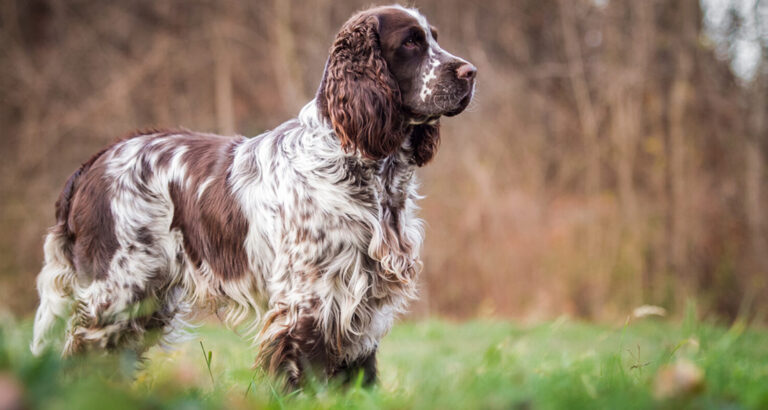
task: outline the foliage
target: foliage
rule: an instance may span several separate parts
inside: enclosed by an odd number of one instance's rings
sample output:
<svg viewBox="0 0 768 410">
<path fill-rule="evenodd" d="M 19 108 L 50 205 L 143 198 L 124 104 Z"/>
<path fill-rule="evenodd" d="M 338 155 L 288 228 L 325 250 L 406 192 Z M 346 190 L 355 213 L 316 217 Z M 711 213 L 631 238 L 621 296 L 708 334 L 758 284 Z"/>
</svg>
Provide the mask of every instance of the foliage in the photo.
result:
<svg viewBox="0 0 768 410">
<path fill-rule="evenodd" d="M 210 324 L 200 328 L 195 338 L 173 350 L 151 349 L 148 361 L 140 364 L 129 354 L 61 361 L 54 352 L 35 359 L 28 353 L 29 323 L 16 324 L 7 319 L 0 327 L 0 380 L 11 377 L 21 383 L 24 403 L 29 408 L 51 409 L 80 408 L 135 408 L 204 409 L 213 408 L 532 408 L 537 409 L 656 408 L 767 408 L 768 396 L 768 330 L 751 329 L 738 322 L 729 328 L 697 321 L 691 316 L 680 325 L 642 318 L 622 326 L 589 325 L 564 318 L 548 323 L 529 325 L 487 320 L 460 324 L 437 320 L 399 324 L 384 341 L 380 349 L 380 384 L 374 388 L 328 386 L 312 382 L 301 392 L 285 395 L 261 371 L 252 369 L 253 350 L 233 332 Z M 676 367 L 698 371 L 702 376 L 689 385 L 663 378 L 662 373 Z M 215 357 L 215 361 L 200 356 L 200 340 Z M 659 391 L 659 381 L 668 384 L 663 397 Z"/>
</svg>

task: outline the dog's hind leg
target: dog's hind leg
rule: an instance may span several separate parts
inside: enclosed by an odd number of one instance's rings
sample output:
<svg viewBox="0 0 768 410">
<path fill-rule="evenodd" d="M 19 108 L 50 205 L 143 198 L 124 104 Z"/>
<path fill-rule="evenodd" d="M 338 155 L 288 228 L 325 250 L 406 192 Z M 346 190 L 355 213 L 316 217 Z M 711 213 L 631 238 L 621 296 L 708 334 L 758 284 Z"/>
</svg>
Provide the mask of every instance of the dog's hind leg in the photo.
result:
<svg viewBox="0 0 768 410">
<path fill-rule="evenodd" d="M 87 351 L 108 351 L 131 350 L 140 355 L 148 348 L 159 342 L 173 342 L 185 325 L 183 319 L 190 310 L 182 286 L 167 281 L 168 277 L 163 272 L 147 277 L 141 283 L 136 280 L 143 275 L 132 275 L 128 283 L 126 277 L 118 279 L 112 278 L 92 282 L 89 286 L 76 290 L 77 300 L 73 315 L 68 327 L 64 354 L 69 355 Z"/>
<path fill-rule="evenodd" d="M 129 246 L 117 250 L 106 276 L 74 288 L 76 303 L 73 316 L 68 327 L 64 355 L 94 350 L 132 350 L 140 354 L 153 344 L 164 338 L 169 340 L 169 333 L 180 326 L 179 318 L 189 310 L 183 288 L 171 273 L 177 270 L 176 262 L 162 248 Z"/>
<path fill-rule="evenodd" d="M 172 287 L 161 291 L 164 295 L 136 290 L 129 292 L 123 290 L 120 294 L 111 296 L 107 302 L 99 298 L 87 297 L 79 299 L 73 316 L 69 324 L 64 351 L 65 356 L 88 351 L 108 351 L 131 350 L 140 355 L 148 348 L 160 341 L 172 339 L 184 324 L 182 318 L 188 310 L 180 299 L 181 291 L 179 287 Z M 99 285 L 97 292 L 111 292 Z"/>
<path fill-rule="evenodd" d="M 75 272 L 65 253 L 67 239 L 55 230 L 47 235 L 44 247 L 45 263 L 37 279 L 37 289 L 41 300 L 35 316 L 33 338 L 30 348 L 34 355 L 40 355 L 48 345 L 51 331 L 57 318 L 66 318 L 70 313 L 73 299 L 71 295 L 73 283 L 75 279 Z"/>
</svg>

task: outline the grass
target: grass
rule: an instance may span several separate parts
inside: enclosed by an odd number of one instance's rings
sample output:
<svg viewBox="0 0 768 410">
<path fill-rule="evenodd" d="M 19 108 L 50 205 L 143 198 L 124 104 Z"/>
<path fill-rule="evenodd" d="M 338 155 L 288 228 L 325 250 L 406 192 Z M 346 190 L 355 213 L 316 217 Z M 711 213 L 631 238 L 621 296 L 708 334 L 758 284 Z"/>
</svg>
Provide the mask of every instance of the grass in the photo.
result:
<svg viewBox="0 0 768 410">
<path fill-rule="evenodd" d="M 287 397 L 259 370 L 250 369 L 255 351 L 233 332 L 210 324 L 199 328 L 194 339 L 169 351 L 156 348 L 150 351 L 150 360 L 136 373 L 136 359 L 128 354 L 75 360 L 60 360 L 54 352 L 35 359 L 27 351 L 31 324 L 6 319 L 0 327 L 0 409 L 3 401 L 3 385 L 15 385 L 25 407 L 50 409 L 129 408 L 205 409 L 210 408 L 513 408 L 525 409 L 634 408 L 768 408 L 768 330 L 746 328 L 743 323 L 722 327 L 688 319 L 678 324 L 643 318 L 619 327 L 588 324 L 562 318 L 553 322 L 527 326 L 501 321 L 475 321 L 456 323 L 439 320 L 400 323 L 380 345 L 380 385 L 371 389 L 313 385 Z"/>
</svg>

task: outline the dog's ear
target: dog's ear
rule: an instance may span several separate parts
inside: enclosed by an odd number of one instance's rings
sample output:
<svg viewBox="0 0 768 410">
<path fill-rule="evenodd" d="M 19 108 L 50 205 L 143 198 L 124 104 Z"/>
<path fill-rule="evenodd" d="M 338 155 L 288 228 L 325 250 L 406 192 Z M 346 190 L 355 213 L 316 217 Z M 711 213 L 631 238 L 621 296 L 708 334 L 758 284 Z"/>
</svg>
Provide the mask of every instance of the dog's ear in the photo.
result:
<svg viewBox="0 0 768 410">
<path fill-rule="evenodd" d="M 411 135 L 411 145 L 413 152 L 413 159 L 417 166 L 421 167 L 428 163 L 435 155 L 439 147 L 440 141 L 439 121 L 434 124 L 424 124 L 414 126 Z"/>
<path fill-rule="evenodd" d="M 400 90 L 385 61 L 382 56 L 378 32 L 379 24 L 378 16 L 362 15 L 346 24 L 337 36 L 331 49 L 321 90 L 325 110 L 344 149 L 349 151 L 359 150 L 365 157 L 379 159 L 394 153 L 402 144 L 405 137 L 402 121 Z"/>
</svg>

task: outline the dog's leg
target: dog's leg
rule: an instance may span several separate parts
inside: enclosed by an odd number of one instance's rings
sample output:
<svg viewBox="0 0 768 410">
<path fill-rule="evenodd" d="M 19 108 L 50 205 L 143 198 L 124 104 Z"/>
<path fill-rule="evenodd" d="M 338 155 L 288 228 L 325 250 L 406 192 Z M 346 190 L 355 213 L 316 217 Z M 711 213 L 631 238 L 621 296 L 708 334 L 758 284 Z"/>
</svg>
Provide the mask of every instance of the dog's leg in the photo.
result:
<svg viewBox="0 0 768 410">
<path fill-rule="evenodd" d="M 310 304 L 297 304 L 289 306 L 276 306 L 267 313 L 264 327 L 260 335 L 261 341 L 257 364 L 266 367 L 273 376 L 284 377 L 287 390 L 297 390 L 305 380 L 306 375 L 316 367 L 327 368 L 327 351 L 313 311 Z"/>
<path fill-rule="evenodd" d="M 344 363 L 337 368 L 333 370 L 331 377 L 336 378 L 344 384 L 356 383 L 358 377 L 362 377 L 362 385 L 367 387 L 376 383 L 377 379 L 376 352 L 375 349 L 373 352 L 349 363 Z"/>
<path fill-rule="evenodd" d="M 126 349 L 135 351 L 139 356 L 149 347 L 168 335 L 179 323 L 177 316 L 185 312 L 181 289 L 177 287 L 169 287 L 156 281 L 148 280 L 142 284 L 134 283 L 130 285 L 109 279 L 94 282 L 77 292 L 75 311 L 69 323 L 64 351 L 65 356 L 92 350 L 100 350 L 113 351 Z"/>
</svg>

